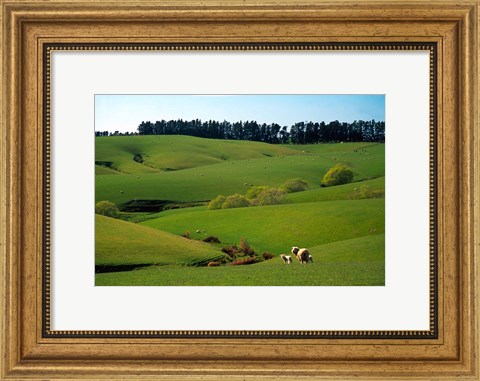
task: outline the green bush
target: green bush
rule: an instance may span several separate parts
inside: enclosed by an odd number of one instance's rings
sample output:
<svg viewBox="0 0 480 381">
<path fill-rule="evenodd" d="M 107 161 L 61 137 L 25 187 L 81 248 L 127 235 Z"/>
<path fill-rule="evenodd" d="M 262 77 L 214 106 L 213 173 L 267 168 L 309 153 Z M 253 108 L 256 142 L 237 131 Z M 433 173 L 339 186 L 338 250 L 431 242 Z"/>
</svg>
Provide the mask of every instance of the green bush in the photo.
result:
<svg viewBox="0 0 480 381">
<path fill-rule="evenodd" d="M 270 189 L 272 189 L 272 187 L 268 186 L 256 186 L 252 187 L 246 192 L 245 197 L 250 200 L 255 199 L 259 194 L 265 190 Z"/>
<path fill-rule="evenodd" d="M 118 218 L 119 214 L 119 210 L 117 206 L 113 203 L 109 201 L 99 201 L 95 206 L 95 213 L 109 217 L 116 218 Z"/>
<path fill-rule="evenodd" d="M 212 210 L 215 209 L 221 209 L 226 199 L 226 197 L 222 195 L 220 195 L 213 199 L 212 199 L 208 205 L 208 209 Z"/>
<path fill-rule="evenodd" d="M 286 192 L 287 193 L 292 193 L 307 190 L 309 187 L 308 182 L 300 178 L 294 178 L 296 179 L 291 179 L 287 180 L 284 184 L 280 186 L 280 189 Z"/>
<path fill-rule="evenodd" d="M 335 167 L 330 168 L 324 176 L 321 183 L 322 186 L 325 187 L 344 184 L 349 183 L 353 180 L 353 172 L 343 164 L 339 163 L 334 166 Z"/>
<path fill-rule="evenodd" d="M 280 203 L 286 191 L 280 189 L 268 186 L 254 186 L 246 192 L 245 196 L 238 194 L 231 195 L 227 197 L 220 195 L 209 202 L 208 209 L 222 209 L 255 206 L 275 205 Z"/>
<path fill-rule="evenodd" d="M 255 206 L 259 206 L 274 205 L 281 203 L 282 198 L 285 194 L 285 191 L 276 188 L 266 187 L 269 189 L 264 189 L 258 194 L 256 198 L 255 198 L 250 201 L 251 205 Z"/>
<path fill-rule="evenodd" d="M 251 206 L 248 200 L 243 195 L 239 194 L 235 194 L 227 197 L 222 205 L 222 209 L 245 207 Z"/>
</svg>

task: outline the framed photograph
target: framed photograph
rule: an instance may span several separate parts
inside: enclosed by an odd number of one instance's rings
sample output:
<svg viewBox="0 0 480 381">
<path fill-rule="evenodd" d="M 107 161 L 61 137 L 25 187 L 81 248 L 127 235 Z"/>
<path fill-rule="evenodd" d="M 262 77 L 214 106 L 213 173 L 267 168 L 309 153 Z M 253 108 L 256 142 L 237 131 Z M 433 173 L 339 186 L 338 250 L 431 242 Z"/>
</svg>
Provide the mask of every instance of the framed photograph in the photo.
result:
<svg viewBox="0 0 480 381">
<path fill-rule="evenodd" d="M 1 139 L 2 259 L 2 379 L 257 379 L 403 379 L 478 379 L 478 256 L 479 238 L 478 1 L 385 3 L 363 2 L 182 2 L 146 1 L 108 2 L 2 1 L 2 134 Z"/>
</svg>

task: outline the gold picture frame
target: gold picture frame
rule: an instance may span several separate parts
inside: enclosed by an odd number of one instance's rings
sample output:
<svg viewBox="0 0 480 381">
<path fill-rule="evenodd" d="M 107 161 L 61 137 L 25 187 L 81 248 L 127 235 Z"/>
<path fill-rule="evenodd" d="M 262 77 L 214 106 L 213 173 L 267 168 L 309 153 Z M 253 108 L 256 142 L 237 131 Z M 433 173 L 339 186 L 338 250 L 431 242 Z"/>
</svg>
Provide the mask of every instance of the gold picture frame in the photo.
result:
<svg viewBox="0 0 480 381">
<path fill-rule="evenodd" d="M 1 169 L 0 174 L 2 273 L 2 379 L 129 379 L 154 378 L 203 379 L 362 378 L 478 379 L 478 278 L 476 258 L 479 246 L 479 201 L 478 48 L 478 1 L 443 2 L 411 1 L 402 3 L 301 1 L 287 2 L 270 1 L 230 2 L 188 0 L 177 2 L 135 0 L 118 3 L 88 1 L 62 2 L 41 0 L 21 1 L 2 1 L 2 102 Z M 50 47 L 72 44 L 83 49 L 93 46 L 166 46 L 170 44 L 186 48 L 200 43 L 206 49 L 236 45 L 268 47 L 277 44 L 333 44 L 344 50 L 347 45 L 389 44 L 436 46 L 436 55 L 431 67 L 436 76 L 436 96 L 430 105 L 435 111 L 437 131 L 433 138 L 436 197 L 436 244 L 435 334 L 420 339 L 410 335 L 357 335 L 347 332 L 341 335 L 295 335 L 287 337 L 266 332 L 245 334 L 203 334 L 193 331 L 157 335 L 136 331 L 98 335 L 95 330 L 78 334 L 51 334 L 45 307 L 49 305 L 49 261 L 45 259 L 45 247 L 49 248 L 48 177 L 49 145 L 43 127 L 49 120 L 48 63 L 45 57 Z"/>
</svg>

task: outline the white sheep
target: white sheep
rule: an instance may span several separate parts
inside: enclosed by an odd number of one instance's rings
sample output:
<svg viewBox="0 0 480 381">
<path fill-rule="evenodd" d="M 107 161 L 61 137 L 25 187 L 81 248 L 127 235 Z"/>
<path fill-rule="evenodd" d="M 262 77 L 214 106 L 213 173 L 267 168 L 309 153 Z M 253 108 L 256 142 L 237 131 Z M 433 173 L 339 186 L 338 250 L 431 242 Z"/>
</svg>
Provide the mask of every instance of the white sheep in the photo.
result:
<svg viewBox="0 0 480 381">
<path fill-rule="evenodd" d="M 283 260 L 284 264 L 290 264 L 292 263 L 292 259 L 291 256 L 283 254 L 280 254 L 280 258 Z"/>
<path fill-rule="evenodd" d="M 308 249 L 305 248 L 301 248 L 294 246 L 291 251 L 301 263 L 305 263 L 312 262 L 313 264 L 313 259 L 309 253 Z"/>
</svg>

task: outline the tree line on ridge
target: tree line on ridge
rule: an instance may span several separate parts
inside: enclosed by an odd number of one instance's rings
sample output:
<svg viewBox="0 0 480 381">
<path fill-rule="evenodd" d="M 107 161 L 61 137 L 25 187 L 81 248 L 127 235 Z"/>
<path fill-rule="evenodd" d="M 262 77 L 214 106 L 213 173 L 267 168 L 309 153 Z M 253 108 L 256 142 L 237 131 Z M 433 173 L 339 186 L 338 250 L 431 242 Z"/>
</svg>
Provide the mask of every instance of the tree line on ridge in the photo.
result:
<svg viewBox="0 0 480 381">
<path fill-rule="evenodd" d="M 349 123 L 336 120 L 328 123 L 323 122 L 299 122 L 289 127 L 280 125 L 276 123 L 267 124 L 254 121 L 240 121 L 232 123 L 227 121 L 220 122 L 212 120 L 202 122 L 199 118 L 189 121 L 180 119 L 167 121 L 163 120 L 154 122 L 142 121 L 134 133 L 126 133 L 102 131 L 96 131 L 95 136 L 151 135 L 186 135 L 204 138 L 219 139 L 256 141 L 274 144 L 306 144 L 340 142 L 385 142 L 385 121 L 367 121 L 360 120 Z"/>
</svg>

